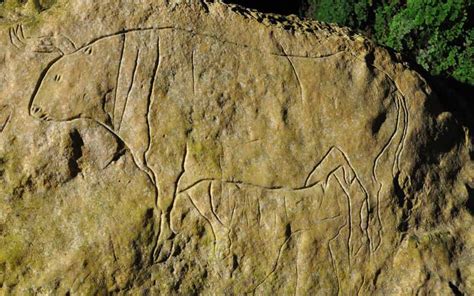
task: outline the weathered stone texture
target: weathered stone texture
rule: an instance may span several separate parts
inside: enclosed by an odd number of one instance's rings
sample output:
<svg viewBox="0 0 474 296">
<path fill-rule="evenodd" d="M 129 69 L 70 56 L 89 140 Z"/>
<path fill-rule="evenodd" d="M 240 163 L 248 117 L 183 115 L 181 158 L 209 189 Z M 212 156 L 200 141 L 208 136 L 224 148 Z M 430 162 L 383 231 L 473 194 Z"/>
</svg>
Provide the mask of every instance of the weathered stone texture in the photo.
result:
<svg viewBox="0 0 474 296">
<path fill-rule="evenodd" d="M 0 5 L 0 295 L 46 294 L 237 294 L 358 295 L 473 294 L 472 190 L 474 183 L 471 134 L 452 114 L 444 110 L 428 84 L 399 57 L 345 28 L 260 13 L 213 1 L 69 1 L 6 2 Z"/>
</svg>

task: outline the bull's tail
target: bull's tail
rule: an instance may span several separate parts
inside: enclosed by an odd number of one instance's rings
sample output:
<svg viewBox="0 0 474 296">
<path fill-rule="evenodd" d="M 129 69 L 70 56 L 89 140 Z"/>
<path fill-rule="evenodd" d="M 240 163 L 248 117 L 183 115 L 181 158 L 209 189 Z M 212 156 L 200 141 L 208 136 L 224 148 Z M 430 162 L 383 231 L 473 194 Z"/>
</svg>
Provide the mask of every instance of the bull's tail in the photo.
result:
<svg viewBox="0 0 474 296">
<path fill-rule="evenodd" d="M 397 114 L 395 127 L 391 136 L 375 159 L 372 178 L 376 188 L 376 216 L 371 223 L 376 227 L 370 231 L 375 233 L 369 233 L 372 242 L 370 248 L 372 252 L 376 252 L 379 248 L 382 242 L 382 238 L 384 230 L 384 226 L 381 214 L 381 196 L 385 185 L 382 182 L 379 178 L 378 170 L 381 163 L 387 164 L 382 166 L 384 173 L 388 165 L 391 165 L 392 177 L 395 179 L 400 170 L 401 157 L 403 153 L 405 140 L 407 135 L 408 125 L 408 111 L 405 99 L 402 95 L 397 94 L 395 100 L 395 105 Z"/>
</svg>

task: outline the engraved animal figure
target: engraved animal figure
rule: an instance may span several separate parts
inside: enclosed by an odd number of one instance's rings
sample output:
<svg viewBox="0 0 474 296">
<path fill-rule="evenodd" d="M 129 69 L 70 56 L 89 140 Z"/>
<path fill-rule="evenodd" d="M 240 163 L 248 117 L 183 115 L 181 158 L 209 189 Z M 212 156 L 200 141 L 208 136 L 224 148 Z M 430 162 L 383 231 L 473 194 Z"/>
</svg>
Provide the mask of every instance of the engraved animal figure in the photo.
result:
<svg viewBox="0 0 474 296">
<path fill-rule="evenodd" d="M 361 207 L 355 204 L 357 194 L 364 195 L 363 188 L 357 181 L 350 165 L 338 149 L 334 148 L 320 161 L 319 172 L 311 175 L 322 174 L 317 178 L 312 178 L 314 184 L 300 189 L 269 189 L 247 184 L 216 180 L 204 180 L 190 188 L 183 189 L 180 193 L 190 200 L 197 212 L 208 224 L 214 239 L 215 270 L 221 281 L 229 280 L 233 277 L 248 282 L 251 288 L 248 292 L 255 292 L 271 280 L 272 274 L 292 263 L 286 262 L 282 266 L 281 257 L 296 243 L 297 284 L 295 288 L 295 295 L 317 294 L 327 282 L 338 282 L 328 294 L 337 294 L 343 281 L 348 283 L 344 286 L 360 286 L 363 282 L 358 276 L 350 275 L 349 267 L 357 261 L 353 259 L 365 245 L 353 239 L 364 235 L 356 229 L 352 230 L 352 207 Z M 251 262 L 241 250 L 254 248 L 258 254 L 259 262 Z M 262 271 L 250 274 L 244 272 L 252 264 L 252 270 Z M 318 271 L 314 270 L 314 266 L 319 266 Z M 241 267 L 237 269 L 236 261 Z M 248 233 L 260 235 L 252 236 Z"/>
<path fill-rule="evenodd" d="M 161 213 L 160 232 L 155 249 L 155 260 L 168 255 L 175 231 L 170 217 L 178 193 L 204 180 L 219 180 L 251 184 L 265 188 L 288 188 L 299 189 L 312 186 L 342 164 L 336 159 L 324 164 L 317 161 L 335 149 L 351 167 L 352 175 L 348 173 L 347 179 L 360 185 L 364 192 L 354 204 L 351 225 L 357 226 L 366 238 L 370 251 L 375 251 L 381 242 L 383 227 L 381 216 L 380 195 L 384 186 L 382 180 L 397 171 L 408 123 L 408 115 L 403 96 L 387 75 L 348 52 L 341 51 L 323 57 L 290 55 L 275 39 L 273 48 L 261 49 L 222 40 L 208 35 L 172 28 L 136 29 L 97 38 L 70 54 L 65 55 L 52 62 L 41 75 L 30 103 L 30 115 L 52 121 L 93 120 L 116 135 L 129 149 L 137 166 L 147 174 L 157 189 L 156 202 Z M 332 74 L 340 79 L 327 79 L 328 73 Z"/>
</svg>

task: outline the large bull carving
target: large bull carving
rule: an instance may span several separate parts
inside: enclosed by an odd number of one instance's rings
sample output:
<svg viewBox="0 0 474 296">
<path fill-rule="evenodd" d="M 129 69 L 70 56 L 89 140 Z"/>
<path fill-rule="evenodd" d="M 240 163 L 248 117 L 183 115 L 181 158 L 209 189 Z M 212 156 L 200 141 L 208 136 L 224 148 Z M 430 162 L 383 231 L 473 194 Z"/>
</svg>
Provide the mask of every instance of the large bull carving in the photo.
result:
<svg viewBox="0 0 474 296">
<path fill-rule="evenodd" d="M 405 135 L 407 115 L 404 99 L 388 76 L 348 52 L 341 51 L 325 57 L 290 56 L 277 41 L 274 48 L 259 49 L 220 40 L 213 37 L 171 28 L 161 29 L 138 29 L 98 38 L 74 52 L 63 56 L 51 63 L 41 76 L 30 103 L 30 114 L 40 119 L 56 121 L 93 120 L 118 137 L 130 151 L 137 166 L 146 173 L 156 187 L 157 208 L 161 211 L 161 227 L 155 250 L 155 259 L 165 256 L 174 232 L 170 216 L 177 194 L 205 181 L 217 180 L 274 189 L 282 188 L 303 189 L 328 179 L 331 174 L 342 168 L 346 184 L 357 184 L 362 194 L 350 203 L 351 231 L 358 231 L 372 251 L 380 244 L 383 227 L 379 206 L 384 177 L 396 173 Z"/>
</svg>

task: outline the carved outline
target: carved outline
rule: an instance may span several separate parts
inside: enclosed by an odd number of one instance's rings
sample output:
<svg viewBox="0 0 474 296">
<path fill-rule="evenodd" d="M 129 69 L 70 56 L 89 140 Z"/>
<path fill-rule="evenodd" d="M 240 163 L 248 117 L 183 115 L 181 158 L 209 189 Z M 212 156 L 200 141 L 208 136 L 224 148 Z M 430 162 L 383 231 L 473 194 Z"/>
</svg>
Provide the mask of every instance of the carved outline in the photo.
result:
<svg viewBox="0 0 474 296">
<path fill-rule="evenodd" d="M 211 229 L 214 239 L 214 254 L 216 254 L 217 238 L 216 233 L 213 226 L 211 221 L 203 214 L 197 205 L 192 198 L 187 192 L 186 195 L 191 202 L 194 208 L 198 211 L 199 215 L 203 217 L 207 222 L 210 225 Z"/>
<path fill-rule="evenodd" d="M 352 233 L 352 204 L 351 197 L 349 193 L 345 187 L 336 175 L 334 175 L 334 176 L 339 184 L 343 191 L 347 201 L 348 213 L 348 219 L 347 223 L 349 228 L 349 232 L 347 240 L 347 251 L 349 263 L 349 269 L 351 269 L 351 262 Z"/>
<path fill-rule="evenodd" d="M 300 92 L 300 97 L 302 102 L 304 103 L 305 101 L 304 96 L 303 85 L 301 82 L 301 80 L 294 64 L 290 56 L 288 55 L 283 46 L 280 42 L 275 39 L 274 39 L 276 43 L 280 48 L 283 53 L 283 55 L 288 61 L 291 67 L 295 77 L 298 83 L 299 88 Z"/>
<path fill-rule="evenodd" d="M 331 247 L 331 243 L 339 236 L 343 228 L 345 228 L 347 224 L 347 220 L 346 223 L 340 227 L 337 234 L 332 238 L 328 241 L 328 247 L 332 263 L 336 278 L 338 282 L 338 286 L 337 295 L 340 295 L 341 289 L 341 282 L 337 266 L 337 263 L 333 252 Z"/>
<path fill-rule="evenodd" d="M 9 28 L 8 32 L 10 41 L 11 44 L 18 49 L 20 49 L 26 45 L 26 43 L 22 40 L 26 40 L 28 38 L 25 38 L 23 27 L 20 23 L 19 25 L 18 25 L 14 28 Z M 16 42 L 14 41 L 15 39 L 16 41 Z"/>
<path fill-rule="evenodd" d="M 208 188 L 208 193 L 210 205 L 211 212 L 212 214 L 216 219 L 219 223 L 220 224 L 225 227 L 224 223 L 222 221 L 218 215 L 217 214 L 215 210 L 213 198 L 212 190 L 214 182 L 210 182 Z"/>
<path fill-rule="evenodd" d="M 135 59 L 134 65 L 133 67 L 132 78 L 130 82 L 130 84 L 128 88 L 127 94 L 125 98 L 125 102 L 123 108 L 120 112 L 121 115 L 118 124 L 117 131 L 120 131 L 122 122 L 123 120 L 124 114 L 128 104 L 129 96 L 131 92 L 135 81 L 137 69 L 138 69 L 139 59 L 140 49 L 137 49 Z M 117 90 L 117 85 L 116 88 Z"/>
<path fill-rule="evenodd" d="M 395 103 L 397 114 L 396 120 L 396 124 L 394 130 L 392 134 L 375 159 L 374 164 L 372 170 L 372 178 L 375 183 L 378 184 L 378 187 L 376 195 L 377 217 L 378 221 L 380 225 L 379 235 L 380 239 L 378 243 L 375 247 L 374 252 L 377 251 L 381 244 L 381 239 L 383 236 L 384 228 L 381 216 L 380 199 L 380 195 L 383 187 L 383 183 L 379 181 L 376 172 L 379 161 L 386 151 L 391 145 L 396 136 L 399 131 L 400 127 L 400 113 L 401 113 L 398 99 L 395 97 Z M 398 146 L 395 155 L 395 159 L 397 156 Z M 393 95 L 396 91 L 394 91 L 389 95 Z M 394 164 L 396 162 L 394 159 Z"/>
<path fill-rule="evenodd" d="M 255 294 L 256 290 L 263 284 L 267 281 L 267 279 L 275 273 L 278 268 L 279 262 L 284 248 L 289 242 L 293 236 L 303 231 L 304 230 L 297 230 L 293 232 L 285 239 L 285 240 L 280 247 L 278 251 L 277 257 L 270 272 L 266 275 L 264 279 L 253 288 L 246 292 L 247 293 L 251 293 Z"/>
<path fill-rule="evenodd" d="M 265 52 L 249 46 L 229 41 L 223 41 L 215 36 L 207 34 L 199 34 L 191 30 L 187 30 L 171 26 L 164 26 L 162 27 L 141 28 L 133 29 L 126 29 L 116 33 L 102 36 L 91 40 L 91 41 L 81 48 L 83 48 L 101 39 L 110 37 L 135 31 L 156 30 L 161 30 L 172 29 L 184 31 L 194 35 L 206 36 L 217 40 L 224 43 L 234 44 L 234 45 L 255 50 L 264 53 L 277 56 L 281 56 L 289 59 L 291 64 L 290 56 L 291 57 L 316 59 L 329 57 L 341 53 L 346 53 L 351 54 L 357 59 L 362 60 L 349 50 L 341 50 L 331 54 L 327 55 L 313 57 L 309 56 L 287 55 L 276 54 L 272 52 Z M 397 84 L 394 79 L 383 70 L 379 69 L 376 65 L 370 64 L 375 68 L 387 76 L 393 83 L 402 96 L 401 100 L 403 110 L 405 117 L 404 119 L 405 123 L 403 135 L 396 152 L 396 165 L 399 170 L 400 168 L 400 162 L 401 156 L 404 150 L 404 146 L 408 129 L 409 120 L 408 119 L 408 110 L 406 106 L 405 97 L 399 86 Z M 60 56 L 50 62 L 41 74 L 36 86 L 29 104 L 29 113 L 31 116 L 31 107 L 34 99 L 41 85 L 44 78 L 51 66 L 61 58 Z M 119 139 L 128 147 L 125 141 L 118 136 L 113 130 L 93 118 L 78 117 L 60 121 L 59 122 L 79 120 L 80 119 L 89 119 L 98 123 L 114 134 Z M 364 202 L 367 209 L 370 209 L 370 201 L 368 197 L 368 193 L 365 187 L 360 180 L 351 164 L 349 163 L 355 174 L 355 177 L 366 195 L 366 201 Z M 146 173 L 152 182 L 156 187 L 156 176 L 153 171 L 151 175 L 147 170 L 139 167 L 132 152 L 132 158 L 135 164 L 138 168 Z M 178 192 L 182 192 L 203 181 L 203 179 L 184 189 Z M 365 228 L 366 233 L 368 233 L 370 221 L 370 217 L 368 216 L 368 222 Z M 235 184 L 244 184 L 246 183 L 236 181 Z M 347 155 L 341 151 L 341 152 L 348 161 Z M 275 188 L 266 188 L 269 189 L 279 189 L 283 187 L 277 187 Z M 370 234 L 369 237 L 369 245 L 373 245 L 370 241 Z M 363 223 L 361 218 L 361 228 Z M 361 208 L 361 216 L 362 212 L 363 205 Z M 215 179 L 206 179 L 210 181 Z M 148 113 L 146 117 L 150 117 Z M 373 250 L 373 246 L 369 249 Z M 381 210 L 379 207 L 377 211 Z M 353 183 L 354 179 L 350 182 Z M 158 54 L 158 59 L 160 58 Z M 146 154 L 149 149 L 147 149 Z"/>
<path fill-rule="evenodd" d="M 350 183 L 348 183 L 352 185 L 356 181 L 362 190 L 365 197 L 363 203 L 361 207 L 360 214 L 362 216 L 363 209 L 365 203 L 367 213 L 369 213 L 370 205 L 370 195 L 357 173 L 348 156 L 343 150 L 336 146 L 332 146 L 319 162 L 313 168 L 306 179 L 305 183 L 305 187 L 297 188 L 296 190 L 306 189 L 308 185 L 314 186 L 319 183 L 313 184 L 308 184 L 309 180 L 326 158 L 328 158 L 334 150 L 338 151 L 341 154 L 352 171 L 354 175 L 354 177 Z M 369 245 L 369 249 L 372 250 L 372 243 L 371 236 L 369 232 L 369 222 L 367 225 L 363 225 L 363 221 L 362 217 L 361 217 L 360 226 L 361 230 L 366 234 L 368 241 Z M 325 192 L 327 188 L 329 179 L 341 166 L 344 167 L 343 165 L 339 165 L 329 173 L 326 179 L 323 183 L 323 192 Z"/>
<path fill-rule="evenodd" d="M 0 122 L 0 133 L 2 133 L 5 129 L 8 124 L 13 116 L 13 110 L 10 105 L 2 105 L 4 106 L 0 106 L 0 114 L 3 112 L 8 112 L 8 114 L 4 122 Z"/>
<path fill-rule="evenodd" d="M 116 107 L 117 109 L 116 103 L 117 105 L 117 97 L 119 81 L 120 81 L 121 72 L 123 61 L 125 49 L 126 39 L 126 35 L 124 34 L 123 33 L 121 43 L 122 41 L 122 46 L 119 63 L 116 81 L 115 92 L 114 96 L 113 109 L 113 122 L 112 124 L 115 130 L 116 129 L 118 128 L 114 125 L 116 124 L 117 112 Z M 116 125 L 120 127 L 120 123 Z M 122 116 L 120 117 L 123 117 L 123 113 Z"/>
<path fill-rule="evenodd" d="M 346 51 L 350 54 L 353 55 L 355 59 L 366 63 L 382 73 L 391 81 L 397 90 L 396 91 L 400 93 L 401 97 L 397 99 L 403 110 L 404 116 L 403 124 L 404 124 L 402 136 L 399 143 L 395 153 L 395 157 L 392 169 L 392 174 L 393 178 L 396 175 L 395 170 L 395 165 L 400 172 L 400 162 L 401 156 L 404 151 L 404 147 L 407 140 L 408 129 L 410 124 L 409 117 L 409 113 L 408 108 L 406 104 L 406 97 L 402 90 L 399 86 L 395 79 L 386 71 L 373 63 L 368 63 L 353 53 L 354 52 Z M 374 250 L 375 253 L 379 248 L 381 244 L 381 240 Z"/>
<path fill-rule="evenodd" d="M 192 75 L 192 81 L 193 93 L 195 96 L 196 92 L 196 87 L 195 70 L 195 53 L 194 48 L 191 53 L 191 57 Z"/>
<path fill-rule="evenodd" d="M 150 89 L 148 93 L 147 100 L 147 106 L 148 108 L 147 112 L 146 117 L 148 132 L 148 144 L 147 148 L 144 153 L 144 163 L 146 167 L 150 170 L 152 174 L 153 184 L 155 188 L 155 197 L 154 195 L 155 210 L 160 211 L 158 203 L 159 199 L 159 188 L 158 188 L 156 172 L 149 168 L 148 161 L 148 155 L 150 151 L 152 142 L 152 137 L 151 126 L 150 124 L 151 120 L 150 116 L 152 107 L 154 103 L 154 87 L 156 80 L 158 76 L 157 74 L 161 64 L 161 45 L 159 35 L 157 41 L 157 45 L 155 63 L 153 71 L 153 76 L 151 79 Z M 152 252 L 153 261 L 157 261 L 159 256 L 159 238 L 162 233 L 163 229 L 163 217 L 161 217 L 160 222 L 160 227 L 159 231 L 155 237 L 155 242 L 153 247 Z M 171 229 L 171 223 L 169 223 L 170 231 Z M 158 211 L 157 217 L 160 213 Z M 160 215 L 163 216 L 163 213 Z"/>
<path fill-rule="evenodd" d="M 177 234 L 177 232 L 173 230 L 171 218 L 171 214 L 175 206 L 175 203 L 177 199 L 178 190 L 180 181 L 186 170 L 186 162 L 188 155 L 188 147 L 186 144 L 184 151 L 184 155 L 182 159 L 181 167 L 181 171 L 175 183 L 173 195 L 170 207 L 165 214 L 166 214 L 169 223 L 170 229 L 174 234 Z"/>
</svg>

